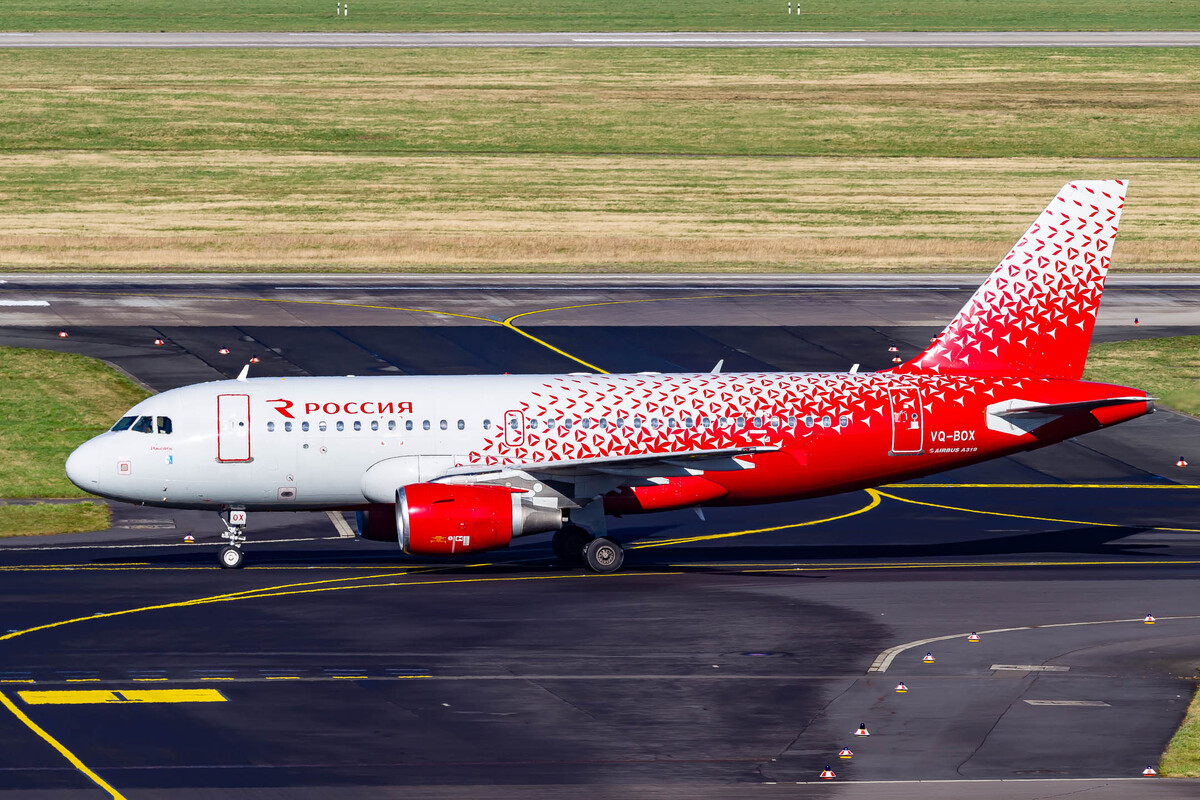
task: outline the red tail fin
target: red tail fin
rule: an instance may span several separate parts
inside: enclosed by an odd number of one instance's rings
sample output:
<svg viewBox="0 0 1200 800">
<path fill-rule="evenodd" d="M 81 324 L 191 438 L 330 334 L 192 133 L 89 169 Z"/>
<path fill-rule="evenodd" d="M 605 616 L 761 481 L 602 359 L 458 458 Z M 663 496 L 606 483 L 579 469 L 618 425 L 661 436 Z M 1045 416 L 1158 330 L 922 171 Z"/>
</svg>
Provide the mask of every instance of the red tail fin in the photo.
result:
<svg viewBox="0 0 1200 800">
<path fill-rule="evenodd" d="M 1020 374 L 1029 372 L 1052 378 L 1079 379 L 1084 367 L 1127 187 L 1124 181 L 1076 181 L 1065 186 L 953 320 L 922 355 L 898 369 L 902 371 L 977 372 Z"/>
</svg>

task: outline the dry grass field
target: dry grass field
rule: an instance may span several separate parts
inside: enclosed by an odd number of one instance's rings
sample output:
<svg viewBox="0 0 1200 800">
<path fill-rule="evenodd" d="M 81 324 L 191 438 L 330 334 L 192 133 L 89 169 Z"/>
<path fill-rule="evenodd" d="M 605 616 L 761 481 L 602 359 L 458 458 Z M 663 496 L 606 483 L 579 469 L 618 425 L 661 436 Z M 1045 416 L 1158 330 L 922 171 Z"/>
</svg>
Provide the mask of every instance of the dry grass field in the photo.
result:
<svg viewBox="0 0 1200 800">
<path fill-rule="evenodd" d="M 1122 270 L 1194 270 L 1200 208 L 1200 61 L 1186 50 L 1082 50 L 847 51 L 0 51 L 0 270 L 509 270 L 638 271 L 984 270 L 994 263 L 1063 182 L 1071 178 L 1124 177 L 1134 181 L 1116 260 Z"/>
</svg>

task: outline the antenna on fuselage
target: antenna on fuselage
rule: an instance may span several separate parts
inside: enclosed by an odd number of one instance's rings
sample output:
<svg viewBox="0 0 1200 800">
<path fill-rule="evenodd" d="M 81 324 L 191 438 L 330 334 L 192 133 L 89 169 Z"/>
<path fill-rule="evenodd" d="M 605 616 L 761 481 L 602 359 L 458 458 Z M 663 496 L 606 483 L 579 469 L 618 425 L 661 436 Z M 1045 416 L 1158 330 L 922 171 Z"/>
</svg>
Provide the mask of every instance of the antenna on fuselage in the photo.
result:
<svg viewBox="0 0 1200 800">
<path fill-rule="evenodd" d="M 247 380 L 250 364 L 246 364 L 242 369 L 235 380 L 242 382 L 246 382 Z"/>
<path fill-rule="evenodd" d="M 848 372 L 851 374 L 857 374 L 860 364 L 858 363 L 854 363 Z"/>
<path fill-rule="evenodd" d="M 717 374 L 721 373 L 723 366 L 724 360 L 720 359 L 710 371 L 710 374 Z"/>
</svg>

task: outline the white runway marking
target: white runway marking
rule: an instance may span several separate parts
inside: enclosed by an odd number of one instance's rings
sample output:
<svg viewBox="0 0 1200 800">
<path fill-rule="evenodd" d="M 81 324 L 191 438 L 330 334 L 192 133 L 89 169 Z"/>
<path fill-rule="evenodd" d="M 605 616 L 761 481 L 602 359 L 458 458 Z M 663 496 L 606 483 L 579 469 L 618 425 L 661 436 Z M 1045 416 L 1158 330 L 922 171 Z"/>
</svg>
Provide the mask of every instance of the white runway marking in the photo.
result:
<svg viewBox="0 0 1200 800">
<path fill-rule="evenodd" d="M 46 307 L 50 305 L 49 301 L 41 300 L 6 300 L 0 299 L 0 306 L 7 307 Z"/>
</svg>

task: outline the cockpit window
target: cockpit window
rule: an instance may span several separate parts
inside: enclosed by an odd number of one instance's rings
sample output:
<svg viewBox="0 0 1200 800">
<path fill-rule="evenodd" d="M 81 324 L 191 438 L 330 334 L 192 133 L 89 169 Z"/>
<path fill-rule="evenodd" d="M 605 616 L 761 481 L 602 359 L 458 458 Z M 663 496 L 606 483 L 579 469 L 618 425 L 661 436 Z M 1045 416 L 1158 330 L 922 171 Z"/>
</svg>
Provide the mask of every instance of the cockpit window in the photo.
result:
<svg viewBox="0 0 1200 800">
<path fill-rule="evenodd" d="M 130 429 L 137 432 L 148 433 L 152 433 L 152 417 L 146 416 L 141 416 L 134 422 Z"/>
<path fill-rule="evenodd" d="M 134 416 L 125 416 L 118 420 L 111 429 L 111 431 L 123 431 L 129 429 L 130 427 L 135 421 L 138 418 Z"/>
<path fill-rule="evenodd" d="M 156 424 L 157 432 L 161 434 L 172 434 L 172 422 L 169 417 L 161 416 L 156 417 Z"/>
</svg>

